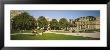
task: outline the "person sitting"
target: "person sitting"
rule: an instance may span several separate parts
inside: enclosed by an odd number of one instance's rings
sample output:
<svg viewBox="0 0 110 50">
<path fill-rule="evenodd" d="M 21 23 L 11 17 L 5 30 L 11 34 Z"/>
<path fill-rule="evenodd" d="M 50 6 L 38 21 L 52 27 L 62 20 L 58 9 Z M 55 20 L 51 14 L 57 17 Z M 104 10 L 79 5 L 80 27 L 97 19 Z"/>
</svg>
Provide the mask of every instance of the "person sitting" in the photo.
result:
<svg viewBox="0 0 110 50">
<path fill-rule="evenodd" d="M 38 33 L 37 34 L 37 29 L 32 29 L 32 31 L 33 35 L 37 35 Z"/>
</svg>

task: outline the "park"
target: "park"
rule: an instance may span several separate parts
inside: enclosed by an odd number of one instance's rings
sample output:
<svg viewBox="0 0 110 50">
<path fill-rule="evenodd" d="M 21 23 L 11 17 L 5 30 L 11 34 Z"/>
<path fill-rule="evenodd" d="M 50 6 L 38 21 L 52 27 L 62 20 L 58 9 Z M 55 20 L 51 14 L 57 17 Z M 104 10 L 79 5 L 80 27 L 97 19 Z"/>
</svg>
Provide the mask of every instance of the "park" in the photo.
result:
<svg viewBox="0 0 110 50">
<path fill-rule="evenodd" d="M 50 19 L 48 18 L 47 18 L 44 16 L 39 16 L 37 19 L 32 16 L 27 12 L 26 11 L 20 12 L 16 10 L 11 10 L 10 24 L 11 26 L 11 35 L 10 33 L 11 40 L 100 40 L 100 22 L 99 17 L 89 16 L 80 17 L 75 19 L 76 20 L 70 19 L 69 20 L 66 18 L 60 18 L 59 20 L 55 19 L 48 20 Z"/>
</svg>

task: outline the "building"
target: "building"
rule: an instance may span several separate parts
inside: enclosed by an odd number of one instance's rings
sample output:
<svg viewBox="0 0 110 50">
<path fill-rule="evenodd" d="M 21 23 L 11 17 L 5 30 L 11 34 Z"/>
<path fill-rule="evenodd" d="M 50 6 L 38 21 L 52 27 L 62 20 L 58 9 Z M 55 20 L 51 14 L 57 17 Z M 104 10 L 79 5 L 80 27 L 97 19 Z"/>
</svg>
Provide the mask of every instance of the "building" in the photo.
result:
<svg viewBox="0 0 110 50">
<path fill-rule="evenodd" d="M 75 27 L 73 27 L 75 31 L 79 31 L 92 30 L 99 29 L 100 31 L 100 17 L 96 16 L 98 17 L 90 16 L 84 16 L 86 17 L 81 17 L 76 19 L 72 22 L 74 26 Z"/>
</svg>

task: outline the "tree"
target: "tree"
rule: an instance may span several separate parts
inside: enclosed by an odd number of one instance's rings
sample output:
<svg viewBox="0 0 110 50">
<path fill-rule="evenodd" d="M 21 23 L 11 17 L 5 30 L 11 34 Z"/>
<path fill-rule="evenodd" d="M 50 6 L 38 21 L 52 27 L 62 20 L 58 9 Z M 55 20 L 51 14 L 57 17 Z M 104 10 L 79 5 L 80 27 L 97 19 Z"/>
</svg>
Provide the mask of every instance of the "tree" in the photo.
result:
<svg viewBox="0 0 110 50">
<path fill-rule="evenodd" d="M 36 27 L 37 23 L 36 25 L 36 19 L 28 14 L 27 12 L 24 12 L 20 14 L 16 16 L 15 16 L 11 19 L 12 21 L 12 29 L 17 30 L 29 30 L 33 28 L 31 27 Z"/>
<path fill-rule="evenodd" d="M 46 28 L 48 27 L 48 22 L 44 16 L 41 16 L 37 19 L 38 27 L 43 28 L 43 27 Z"/>
<path fill-rule="evenodd" d="M 11 19 L 15 16 L 19 15 L 21 12 L 18 10 L 11 10 L 10 13 L 10 17 Z"/>
<path fill-rule="evenodd" d="M 59 20 L 59 24 L 60 28 L 64 28 L 62 29 L 66 28 L 66 30 L 69 25 L 69 23 L 66 18 L 62 18 Z"/>
<path fill-rule="evenodd" d="M 57 20 L 56 19 L 52 19 L 52 21 L 50 21 L 50 28 L 55 30 L 59 28 L 59 25 Z"/>
</svg>

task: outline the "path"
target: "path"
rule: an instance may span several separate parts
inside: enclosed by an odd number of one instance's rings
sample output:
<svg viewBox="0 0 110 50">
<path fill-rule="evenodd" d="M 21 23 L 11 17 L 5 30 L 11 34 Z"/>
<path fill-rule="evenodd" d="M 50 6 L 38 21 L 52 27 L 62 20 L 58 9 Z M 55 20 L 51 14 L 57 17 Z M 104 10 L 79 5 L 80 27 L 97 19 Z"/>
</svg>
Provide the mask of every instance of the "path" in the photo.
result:
<svg viewBox="0 0 110 50">
<path fill-rule="evenodd" d="M 48 31 L 44 33 L 49 33 L 62 34 L 67 35 L 78 36 L 89 37 L 96 38 L 100 38 L 100 33 L 61 33 Z"/>
</svg>

